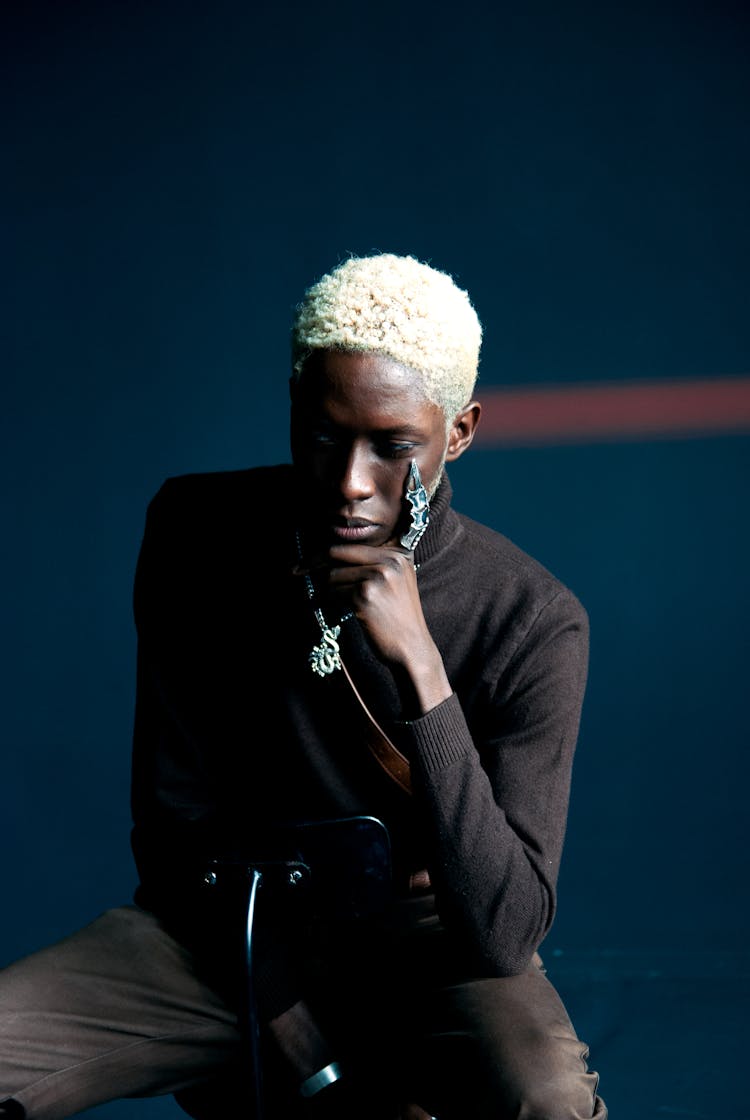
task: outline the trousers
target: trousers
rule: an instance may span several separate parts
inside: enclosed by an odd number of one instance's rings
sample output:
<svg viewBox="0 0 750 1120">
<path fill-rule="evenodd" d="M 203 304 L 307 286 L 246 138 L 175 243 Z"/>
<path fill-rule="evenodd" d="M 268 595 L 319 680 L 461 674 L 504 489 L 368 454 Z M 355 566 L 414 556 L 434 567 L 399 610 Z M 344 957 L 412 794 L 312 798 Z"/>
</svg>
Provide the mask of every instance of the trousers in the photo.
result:
<svg viewBox="0 0 750 1120">
<path fill-rule="evenodd" d="M 441 959 L 441 927 L 430 898 L 410 900 L 395 923 L 359 938 L 350 928 L 320 930 L 305 941 L 310 946 L 309 997 L 345 1068 L 354 1068 L 378 1096 L 415 1100 L 440 1120 L 512 1120 L 605 1120 L 608 1110 L 598 1094 L 598 1075 L 587 1067 L 588 1054 L 538 957 L 522 975 L 504 978 L 455 976 Z M 245 1046 L 236 1011 L 206 979 L 196 958 L 149 912 L 131 904 L 106 911 L 81 930 L 0 970 L 0 1100 L 16 1100 L 30 1120 L 61 1120 L 113 1099 L 172 1094 L 191 1116 L 210 1115 L 210 1101 L 226 1100 L 227 1089 L 246 1071 Z M 268 1120 L 291 1120 L 298 1095 L 271 1054 L 268 1077 L 264 1077 Z M 228 1115 L 224 1105 L 213 1114 Z"/>
</svg>

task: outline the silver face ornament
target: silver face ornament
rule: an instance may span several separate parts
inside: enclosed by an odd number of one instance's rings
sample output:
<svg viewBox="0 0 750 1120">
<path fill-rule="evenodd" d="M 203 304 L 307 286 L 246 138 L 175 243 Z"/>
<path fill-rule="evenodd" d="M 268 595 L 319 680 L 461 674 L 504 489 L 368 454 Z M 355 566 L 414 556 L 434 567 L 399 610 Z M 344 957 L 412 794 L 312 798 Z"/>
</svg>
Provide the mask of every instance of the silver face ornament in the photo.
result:
<svg viewBox="0 0 750 1120">
<path fill-rule="evenodd" d="M 410 551 L 414 550 L 429 524 L 429 501 L 416 461 L 412 460 L 406 482 L 405 499 L 410 505 L 410 526 L 400 539 L 401 545 Z"/>
</svg>

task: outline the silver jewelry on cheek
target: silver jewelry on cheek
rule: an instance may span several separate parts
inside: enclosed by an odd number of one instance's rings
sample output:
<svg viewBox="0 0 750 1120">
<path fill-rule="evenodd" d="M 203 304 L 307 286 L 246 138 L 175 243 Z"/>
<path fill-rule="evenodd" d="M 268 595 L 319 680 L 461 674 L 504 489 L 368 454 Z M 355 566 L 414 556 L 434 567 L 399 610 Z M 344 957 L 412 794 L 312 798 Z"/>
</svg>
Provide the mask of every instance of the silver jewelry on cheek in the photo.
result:
<svg viewBox="0 0 750 1120">
<path fill-rule="evenodd" d="M 322 642 L 314 647 L 307 657 L 313 672 L 322 677 L 329 675 L 342 668 L 338 640 L 341 629 L 341 624 L 354 616 L 354 612 L 350 611 L 344 614 L 337 625 L 330 627 L 327 623 L 320 608 L 314 608 L 314 614 L 322 633 Z M 304 576 L 308 597 L 312 604 L 315 597 L 315 589 L 310 575 L 305 571 Z M 296 530 L 295 535 L 299 560 L 303 560 L 299 531 Z"/>
<path fill-rule="evenodd" d="M 429 523 L 429 503 L 427 493 L 423 484 L 416 460 L 412 460 L 406 484 L 405 499 L 410 504 L 410 527 L 400 540 L 401 545 L 411 551 L 415 549 Z"/>
</svg>

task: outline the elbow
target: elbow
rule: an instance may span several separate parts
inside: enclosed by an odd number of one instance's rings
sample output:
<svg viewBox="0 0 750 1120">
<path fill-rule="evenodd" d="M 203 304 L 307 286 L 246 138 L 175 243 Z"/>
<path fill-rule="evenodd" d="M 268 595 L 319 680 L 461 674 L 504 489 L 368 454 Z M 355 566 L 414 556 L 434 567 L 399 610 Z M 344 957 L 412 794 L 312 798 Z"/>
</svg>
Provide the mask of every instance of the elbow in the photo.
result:
<svg viewBox="0 0 750 1120">
<path fill-rule="evenodd" d="M 487 960 L 487 970 L 490 975 L 500 978 L 507 978 L 520 975 L 526 972 L 533 961 L 536 951 L 536 946 L 516 946 L 512 952 L 505 949 L 502 953 L 494 954 L 492 958 Z"/>
<path fill-rule="evenodd" d="M 528 910 L 516 910 L 511 913 L 500 909 L 484 930 L 477 931 L 475 942 L 479 947 L 483 963 L 493 976 L 508 977 L 522 974 L 529 968 L 539 947 L 551 927 L 554 914 L 554 900 L 544 891 L 540 891 L 538 906 Z"/>
<path fill-rule="evenodd" d="M 500 942 L 491 936 L 484 939 L 484 944 L 480 944 L 479 957 L 479 966 L 483 975 L 501 978 L 507 978 L 523 974 L 530 966 L 541 940 L 535 938 L 530 940 L 504 937 Z"/>
</svg>

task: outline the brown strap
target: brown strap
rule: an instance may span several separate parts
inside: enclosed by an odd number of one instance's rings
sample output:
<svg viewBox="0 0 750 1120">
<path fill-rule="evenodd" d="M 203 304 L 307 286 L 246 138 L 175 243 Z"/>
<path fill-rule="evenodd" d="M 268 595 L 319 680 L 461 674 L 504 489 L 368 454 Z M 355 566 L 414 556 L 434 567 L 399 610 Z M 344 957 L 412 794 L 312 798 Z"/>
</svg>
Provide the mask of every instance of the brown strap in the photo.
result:
<svg viewBox="0 0 750 1120">
<path fill-rule="evenodd" d="M 400 787 L 405 793 L 411 793 L 410 766 L 409 760 L 402 754 L 381 727 L 367 706 L 356 686 L 342 658 L 341 663 L 345 675 L 368 720 L 370 733 L 367 738 L 367 744 L 378 763 Z"/>
</svg>

